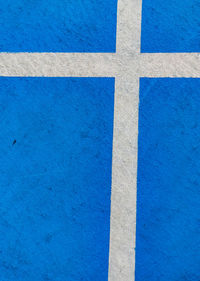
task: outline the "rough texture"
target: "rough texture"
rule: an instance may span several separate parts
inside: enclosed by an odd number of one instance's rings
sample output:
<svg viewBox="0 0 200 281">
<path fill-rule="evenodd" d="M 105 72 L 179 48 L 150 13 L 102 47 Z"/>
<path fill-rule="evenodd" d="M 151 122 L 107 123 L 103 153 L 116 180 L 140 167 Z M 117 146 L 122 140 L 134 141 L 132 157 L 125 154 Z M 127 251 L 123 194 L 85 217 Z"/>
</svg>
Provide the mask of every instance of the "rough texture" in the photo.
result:
<svg viewBox="0 0 200 281">
<path fill-rule="evenodd" d="M 139 130 L 138 163 L 137 206 L 136 258 L 136 281 L 179 281 L 200 281 L 200 257 L 199 253 L 200 245 L 200 175 L 199 171 L 200 161 L 200 84 L 200 79 L 172 79 L 168 78 L 158 79 L 154 79 L 142 78 L 140 82 Z"/>
<path fill-rule="evenodd" d="M 112 188 L 110 236 L 109 269 L 108 281 L 130 281 L 134 280 L 134 265 L 135 253 L 134 249 L 135 231 L 136 174 L 137 162 L 137 111 L 138 105 L 139 71 L 140 34 L 141 16 L 141 0 L 118 0 L 118 7 L 117 36 L 117 54 L 100 54 L 70 53 L 66 54 L 60 53 L 0 53 L 0 74 L 8 76 L 44 76 L 49 77 L 54 76 L 97 77 L 95 76 L 108 77 L 116 77 L 115 90 L 115 107 L 113 149 L 112 182 Z M 101 20 L 106 22 L 110 15 L 110 10 L 106 8 Z M 88 1 L 83 0 L 78 1 L 72 1 L 69 3 L 79 5 Z M 108 8 L 112 1 L 102 1 L 103 6 Z M 105 29 L 106 40 L 110 40 L 110 37 L 106 35 Z M 89 269 L 93 271 L 93 263 Z M 93 1 L 94 5 L 101 2 Z M 91 51 L 96 52 L 95 48 Z M 83 277 L 84 281 L 88 279 Z M 93 27 L 93 20 L 91 24 Z"/>
<path fill-rule="evenodd" d="M 141 50 L 143 52 L 151 52 L 155 53 L 162 52 L 200 52 L 200 4 L 199 0 L 170 0 L 166 1 L 160 0 L 143 0 L 142 25 Z"/>
<path fill-rule="evenodd" d="M 0 53 L 0 74 L 8 76 L 57 76 L 94 77 L 98 76 L 105 77 L 116 77 L 115 82 L 115 102 L 112 176 L 112 189 L 111 212 L 109 265 L 109 281 L 134 281 L 135 251 L 135 238 L 136 196 L 137 158 L 138 110 L 139 84 L 139 77 L 143 76 L 158 77 L 200 77 L 199 54 L 161 54 L 148 54 L 140 53 L 140 44 L 141 8 L 142 0 L 118 0 L 117 38 L 116 54 L 56 53 L 12 53 Z M 158 4 L 159 13 L 163 14 L 164 3 L 168 8 L 168 3 L 163 1 L 161 5 L 158 1 L 149 1 L 149 6 Z M 103 9 L 104 13 L 100 20 L 105 21 L 110 17 L 110 10 Z M 179 1 L 178 5 L 182 5 L 184 12 L 188 10 L 183 5 L 189 6 L 188 1 Z M 90 3 L 84 0 L 67 2 L 78 5 Z M 101 44 L 102 50 L 93 48 L 92 52 L 105 50 L 110 51 L 106 42 L 106 50 Z M 149 36 L 147 44 L 151 47 L 154 42 Z M 102 1 L 102 5 L 105 7 L 113 1 Z M 91 8 L 95 5 L 99 5 L 99 1 L 91 1 Z M 11 143 L 15 147 L 18 141 L 12 138 Z M 84 37 L 84 42 L 82 46 L 88 46 L 83 33 L 80 35 Z M 79 33 L 83 30 L 80 28 L 76 35 L 80 42 Z M 38 42 L 34 42 L 38 46 L 43 43 Z M 81 51 L 90 51 L 84 47 Z M 91 39 L 98 40 L 98 38 L 92 36 Z M 93 271 L 93 263 L 89 269 Z M 93 25 L 93 19 L 88 26 Z M 97 40 L 91 46 L 96 46 Z M 64 42 L 68 47 L 70 42 Z M 186 275 L 182 278 L 191 278 Z M 113 38 L 108 36 L 106 40 Z M 175 12 L 172 8 L 170 12 Z M 173 42 L 177 42 L 175 37 Z M 46 280 L 50 277 L 45 276 Z M 45 49 L 37 50 L 38 52 Z M 74 21 L 78 21 L 77 17 Z M 186 19 L 189 21 L 190 17 Z"/>
<path fill-rule="evenodd" d="M 99 0 L 48 0 L 43 1 L 7 0 L 8 1 L 0 0 L 0 51 L 3 52 L 115 52 L 116 42 L 116 26 L 117 0 L 111 0 L 107 1 Z"/>
<path fill-rule="evenodd" d="M 0 77 L 0 84 L 1 93 L 0 98 L 1 121 L 0 140 L 0 168 L 1 172 L 0 181 L 0 281 L 41 281 L 45 280 L 60 281 L 94 281 L 92 280 L 107 281 L 108 271 L 110 215 L 111 173 L 114 95 L 114 79 L 104 78 L 6 78 Z"/>
</svg>

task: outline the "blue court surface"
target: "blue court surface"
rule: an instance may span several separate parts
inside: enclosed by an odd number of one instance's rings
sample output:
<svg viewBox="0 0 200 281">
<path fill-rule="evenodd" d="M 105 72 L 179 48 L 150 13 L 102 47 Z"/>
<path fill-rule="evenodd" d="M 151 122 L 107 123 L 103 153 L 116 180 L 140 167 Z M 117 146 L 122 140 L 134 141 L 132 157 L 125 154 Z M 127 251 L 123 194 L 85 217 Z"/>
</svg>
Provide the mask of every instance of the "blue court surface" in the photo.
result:
<svg viewBox="0 0 200 281">
<path fill-rule="evenodd" d="M 0 52 L 115 52 L 116 44 L 116 30 L 117 8 L 117 0 L 83 0 L 39 0 L 35 1 L 31 0 L 27 1 L 23 0 L 0 0 Z"/>
<path fill-rule="evenodd" d="M 61 281 L 108 281 L 108 264 L 109 242 L 111 179 L 114 93 L 114 78 L 13 78 L 0 77 L 0 84 L 0 184 L 0 281 L 40 281 L 44 280 Z"/>
<path fill-rule="evenodd" d="M 136 249 L 136 281 L 200 281 L 200 276 L 200 165 L 200 79 L 190 79 L 160 78 L 162 79 L 141 78 L 140 85 L 139 128 L 137 204 Z"/>
<path fill-rule="evenodd" d="M 160 0 L 143 0 L 142 23 L 141 48 L 141 52 L 153 53 L 166 52 L 200 52 L 200 0 L 170 0 L 166 1 Z"/>
</svg>

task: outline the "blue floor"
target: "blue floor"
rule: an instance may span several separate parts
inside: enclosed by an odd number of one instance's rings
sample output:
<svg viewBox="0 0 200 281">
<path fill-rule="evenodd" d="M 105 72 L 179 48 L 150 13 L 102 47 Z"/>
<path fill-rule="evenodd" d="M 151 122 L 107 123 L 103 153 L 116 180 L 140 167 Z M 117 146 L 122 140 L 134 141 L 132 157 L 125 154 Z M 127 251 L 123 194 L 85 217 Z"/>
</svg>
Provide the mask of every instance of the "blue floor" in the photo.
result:
<svg viewBox="0 0 200 281">
<path fill-rule="evenodd" d="M 200 52 L 200 0 L 170 0 L 166 1 L 162 0 L 143 0 L 142 17 L 141 49 L 141 52 L 153 53 L 166 52 Z"/>
<path fill-rule="evenodd" d="M 0 84 L 0 184 L 0 281 L 40 281 L 44 280 L 61 281 L 108 281 L 108 273 L 111 177 L 114 93 L 114 78 L 10 78 L 0 77 Z"/>
<path fill-rule="evenodd" d="M 31 0 L 27 1 L 23 0 L 0 0 L 0 52 L 115 52 L 116 46 L 116 32 L 117 10 L 117 0 L 59 0 L 39 0 L 35 1 Z"/>
<path fill-rule="evenodd" d="M 159 79 L 141 78 L 140 83 L 139 129 L 138 166 L 137 201 L 136 252 L 136 281 L 200 281 L 200 79 L 187 79 L 163 78 Z"/>
</svg>

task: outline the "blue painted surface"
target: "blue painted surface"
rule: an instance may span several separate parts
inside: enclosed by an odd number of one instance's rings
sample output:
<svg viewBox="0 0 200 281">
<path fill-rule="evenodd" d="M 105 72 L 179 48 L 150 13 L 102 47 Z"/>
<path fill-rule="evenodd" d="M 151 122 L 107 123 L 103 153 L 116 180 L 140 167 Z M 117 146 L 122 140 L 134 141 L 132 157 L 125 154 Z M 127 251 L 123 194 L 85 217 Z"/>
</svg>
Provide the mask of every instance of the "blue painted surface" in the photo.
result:
<svg viewBox="0 0 200 281">
<path fill-rule="evenodd" d="M 200 79 L 154 79 L 142 78 L 140 82 L 139 130 L 137 209 L 136 260 L 136 281 L 180 281 L 184 280 L 193 281 L 200 281 L 200 171 L 199 173 L 200 162 Z"/>
<path fill-rule="evenodd" d="M 117 6 L 117 0 L 47 0 L 43 1 L 39 0 L 35 1 L 31 0 L 27 1 L 23 0 L 0 0 L 0 52 L 115 52 L 116 44 L 116 28 Z"/>
<path fill-rule="evenodd" d="M 0 184 L 0 281 L 38 281 L 42 280 L 63 281 L 95 280 L 100 281 L 107 281 L 108 265 L 110 210 L 112 141 L 113 123 L 114 78 L 10 78 L 0 77 L 0 84 Z"/>
<path fill-rule="evenodd" d="M 160 0 L 143 0 L 142 25 L 141 48 L 141 52 L 200 52 L 200 4 L 199 0 L 170 0 L 166 1 Z"/>
</svg>

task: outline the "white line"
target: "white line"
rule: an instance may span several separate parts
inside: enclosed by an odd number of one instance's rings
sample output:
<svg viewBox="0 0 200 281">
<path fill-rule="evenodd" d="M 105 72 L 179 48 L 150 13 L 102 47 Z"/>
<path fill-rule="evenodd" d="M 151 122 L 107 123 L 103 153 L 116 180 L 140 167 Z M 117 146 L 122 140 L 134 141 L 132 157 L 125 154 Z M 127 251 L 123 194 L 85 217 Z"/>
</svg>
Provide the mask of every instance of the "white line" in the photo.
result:
<svg viewBox="0 0 200 281">
<path fill-rule="evenodd" d="M 134 266 L 135 254 L 134 250 L 135 244 L 135 228 L 136 206 L 136 184 L 137 162 L 137 147 L 138 119 L 137 115 L 138 109 L 138 97 L 139 79 L 134 77 L 131 81 L 127 81 L 127 79 L 116 79 L 115 100 L 115 107 L 113 153 L 112 189 L 111 213 L 110 252 L 109 275 L 109 281 L 128 280 L 134 281 Z"/>
<path fill-rule="evenodd" d="M 115 62 L 115 54 L 98 54 L 76 53 L 0 53 L 0 76 L 50 76 L 77 77 L 100 76 L 113 76 L 113 70 Z"/>
<path fill-rule="evenodd" d="M 141 12 L 142 0 L 122 0 L 118 2 L 117 44 L 117 64 L 115 69 L 120 65 L 124 65 L 118 70 L 119 74 L 116 80 L 115 85 L 115 107 L 114 130 L 113 150 L 112 181 L 111 220 L 110 243 L 109 277 L 109 281 L 133 281 L 135 273 L 135 249 L 136 213 L 136 198 L 137 158 L 138 119 L 139 82 L 139 66 L 140 40 Z"/>
<path fill-rule="evenodd" d="M 172 53 L 168 54 L 141 54 L 140 57 L 140 74 L 139 72 L 140 77 L 181 77 L 200 77 L 200 54 L 194 53 Z"/>
<path fill-rule="evenodd" d="M 171 53 L 167 54 L 163 53 L 153 54 L 139 54 L 139 52 L 132 54 L 129 48 L 126 54 L 124 51 L 126 46 L 122 46 L 122 52 L 114 54 L 85 53 L 0 53 L 0 76 L 27 76 L 78 77 L 127 77 L 128 80 L 134 77 L 200 77 L 200 53 Z"/>
</svg>

